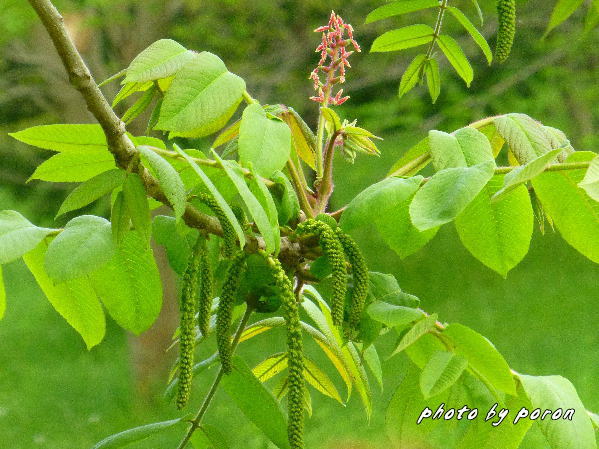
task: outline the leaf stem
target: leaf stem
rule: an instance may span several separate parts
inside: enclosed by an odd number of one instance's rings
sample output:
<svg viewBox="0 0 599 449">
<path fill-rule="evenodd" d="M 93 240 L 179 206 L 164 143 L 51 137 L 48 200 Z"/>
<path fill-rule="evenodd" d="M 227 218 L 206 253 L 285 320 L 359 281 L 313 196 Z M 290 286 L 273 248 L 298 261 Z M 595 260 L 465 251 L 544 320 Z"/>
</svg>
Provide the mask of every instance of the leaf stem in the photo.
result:
<svg viewBox="0 0 599 449">
<path fill-rule="evenodd" d="M 177 449 L 184 449 L 194 433 L 200 426 L 202 420 L 217 390 L 224 375 L 224 371 L 221 367 L 208 392 L 205 397 L 203 402 L 196 416 L 191 422 L 190 427 L 181 441 Z M 231 353 L 233 354 L 237 346 L 248 321 L 253 310 L 250 306 L 248 306 L 242 318 L 234 335 L 231 347 Z"/>
<path fill-rule="evenodd" d="M 287 162 L 287 167 L 291 177 L 291 180 L 293 184 L 299 199 L 301 208 L 304 212 L 308 218 L 314 218 L 314 213 L 312 207 L 309 200 L 307 196 L 307 192 L 305 187 L 302 183 L 298 170 L 295 165 L 290 158 Z"/>
<path fill-rule="evenodd" d="M 316 142 L 316 181 L 322 179 L 324 173 L 323 162 L 323 144 L 325 125 L 326 121 L 323 113 L 322 112 L 322 107 L 327 107 L 330 98 L 331 92 L 331 87 L 327 85 L 324 88 L 324 93 L 322 105 L 319 109 L 319 115 L 317 131 Z"/>
<path fill-rule="evenodd" d="M 333 165 L 335 142 L 341 132 L 338 129 L 331 137 L 328 142 L 324 157 L 324 170 L 323 177 L 318 187 L 318 201 L 316 211 L 316 213 L 321 213 L 325 212 L 327 206 L 330 198 L 333 192 Z"/>
<path fill-rule="evenodd" d="M 426 55 L 426 59 L 430 59 L 432 55 L 433 50 L 437 40 L 440 35 L 444 16 L 446 10 L 448 6 L 448 0 L 442 0 L 439 5 L 439 9 L 435 25 L 433 34 L 433 38 L 430 44 Z"/>
</svg>

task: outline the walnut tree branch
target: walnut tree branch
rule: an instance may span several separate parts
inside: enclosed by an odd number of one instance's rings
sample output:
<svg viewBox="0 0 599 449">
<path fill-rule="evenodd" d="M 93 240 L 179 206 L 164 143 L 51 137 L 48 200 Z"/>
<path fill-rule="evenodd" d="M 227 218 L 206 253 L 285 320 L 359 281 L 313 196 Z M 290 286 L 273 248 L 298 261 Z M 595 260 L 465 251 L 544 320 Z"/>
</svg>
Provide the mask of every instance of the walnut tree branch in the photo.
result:
<svg viewBox="0 0 599 449">
<path fill-rule="evenodd" d="M 106 137 L 109 150 L 113 155 L 117 166 L 138 173 L 144 182 L 146 190 L 148 195 L 166 205 L 170 204 L 156 180 L 143 166 L 139 161 L 138 153 L 131 139 L 127 136 L 125 124 L 116 114 L 104 96 L 68 33 L 62 16 L 50 0 L 28 0 L 40 19 L 49 35 L 69 77 L 70 82 L 81 94 L 86 103 L 88 109 L 100 124 Z M 183 218 L 188 226 L 204 230 L 215 235 L 222 235 L 223 231 L 217 219 L 213 217 L 202 213 L 192 206 L 188 204 Z M 305 249 L 301 243 L 284 237 L 281 241 L 281 250 L 279 258 L 284 262 L 289 263 L 300 259 Z M 248 236 L 248 242 L 244 250 L 252 252 L 265 248 L 262 237 Z"/>
</svg>

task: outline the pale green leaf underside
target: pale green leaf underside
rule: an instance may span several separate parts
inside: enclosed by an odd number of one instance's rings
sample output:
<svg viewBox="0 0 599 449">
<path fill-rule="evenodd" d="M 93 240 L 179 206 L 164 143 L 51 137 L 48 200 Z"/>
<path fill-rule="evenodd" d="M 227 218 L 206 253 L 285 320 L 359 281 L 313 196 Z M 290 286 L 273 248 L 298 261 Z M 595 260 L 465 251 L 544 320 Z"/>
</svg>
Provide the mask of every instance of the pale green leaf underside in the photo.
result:
<svg viewBox="0 0 599 449">
<path fill-rule="evenodd" d="M 561 409 L 565 412 L 568 409 L 576 409 L 572 420 L 557 419 L 557 420 L 547 419 L 537 422 L 551 447 L 563 449 L 596 449 L 597 447 L 593 425 L 573 385 L 566 379 L 560 376 L 535 376 L 519 375 L 522 385 L 534 408 L 554 410 Z"/>
<path fill-rule="evenodd" d="M 174 74 L 192 58 L 194 53 L 190 51 L 175 41 L 168 39 L 161 39 L 152 44 L 136 56 L 126 71 L 126 77 L 123 83 L 136 82 L 143 82 L 165 78 Z"/>
<path fill-rule="evenodd" d="M 44 294 L 55 309 L 81 336 L 89 350 L 103 339 L 105 332 L 105 319 L 103 310 L 91 284 L 87 278 L 72 279 L 61 283 L 57 283 L 50 279 L 44 267 L 44 261 L 49 244 L 44 240 L 36 249 L 26 254 L 23 258 L 27 266 L 33 275 Z"/>
<path fill-rule="evenodd" d="M 53 229 L 37 227 L 16 211 L 6 210 L 0 212 L 0 265 L 14 261 L 33 249 L 50 233 L 54 231 Z"/>
<path fill-rule="evenodd" d="M 505 140 L 509 146 L 512 152 L 520 164 L 525 164 L 551 150 L 553 140 L 546 129 L 539 123 L 527 115 L 518 113 L 510 113 L 495 118 L 494 123 L 498 132 Z"/>
<path fill-rule="evenodd" d="M 425 398 L 429 398 L 438 394 L 446 390 L 455 384 L 469 364 L 466 359 L 454 353 L 444 351 L 440 351 L 433 354 L 424 368 L 420 376 L 420 386 L 422 394 Z"/>
<path fill-rule="evenodd" d="M 419 309 L 392 304 L 380 301 L 375 301 L 369 305 L 366 311 L 371 318 L 390 327 L 402 326 L 423 318 L 424 313 Z"/>
<path fill-rule="evenodd" d="M 596 201 L 599 201 L 599 157 L 595 157 L 591 162 L 589 168 L 588 168 L 582 181 L 577 185 L 587 192 L 590 197 Z"/>
<path fill-rule="evenodd" d="M 202 52 L 194 57 L 178 72 L 164 98 L 161 109 L 156 129 L 171 131 L 178 134 L 191 132 L 218 120 L 224 115 L 231 116 L 234 111 L 233 107 L 238 104 L 245 88 L 245 82 L 237 76 L 229 72 L 220 58 L 208 52 Z"/>
<path fill-rule="evenodd" d="M 89 215 L 83 215 L 73 219 L 66 225 L 64 229 L 49 245 L 45 261 L 45 269 L 49 277 L 59 282 L 79 277 L 96 270 L 111 259 L 115 250 L 110 222 L 101 217 Z"/>
</svg>

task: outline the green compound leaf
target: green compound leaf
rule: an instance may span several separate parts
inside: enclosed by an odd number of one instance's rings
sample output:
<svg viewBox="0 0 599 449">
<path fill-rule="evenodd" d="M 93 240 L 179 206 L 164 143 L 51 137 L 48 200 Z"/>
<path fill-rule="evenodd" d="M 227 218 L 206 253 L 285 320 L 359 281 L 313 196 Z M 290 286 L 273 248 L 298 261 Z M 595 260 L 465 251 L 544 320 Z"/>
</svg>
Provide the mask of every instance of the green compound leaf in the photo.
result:
<svg viewBox="0 0 599 449">
<path fill-rule="evenodd" d="M 396 51 L 423 45 L 432 41 L 433 37 L 434 31 L 430 26 L 422 24 L 416 24 L 387 32 L 375 39 L 371 48 L 371 52 L 383 52 Z"/>
<path fill-rule="evenodd" d="M 573 247 L 592 261 L 599 263 L 599 208 L 599 203 L 588 196 L 584 189 L 578 186 L 585 174 L 585 169 L 575 170 L 544 172 L 532 180 L 533 187 L 545 210 L 552 219 L 563 238 Z M 588 152 L 576 152 L 567 157 L 566 162 L 579 162 L 591 160 L 595 154 Z"/>
<path fill-rule="evenodd" d="M 104 218 L 90 215 L 84 215 L 75 218 L 68 222 L 63 231 L 49 244 L 45 260 L 45 269 L 49 277 L 57 281 L 63 281 L 83 276 L 99 268 L 111 259 L 115 251 L 115 246 L 112 236 L 111 223 Z"/>
<path fill-rule="evenodd" d="M 434 228 L 451 221 L 465 209 L 484 187 L 493 175 L 495 166 L 494 162 L 488 162 L 470 167 L 447 168 L 436 173 L 415 195 L 410 205 L 410 214 L 412 221 L 416 228 L 422 231 Z"/>
<path fill-rule="evenodd" d="M 447 35 L 440 35 L 437 40 L 439 47 L 458 74 L 465 82 L 468 87 L 469 87 L 473 79 L 473 69 L 463 51 L 455 39 Z"/>
<path fill-rule="evenodd" d="M 538 422 L 540 428 L 550 446 L 562 449 L 596 449 L 597 447 L 593 425 L 573 385 L 566 379 L 560 376 L 534 376 L 518 375 L 524 389 L 532 404 L 532 408 L 539 408 L 543 411 L 548 409 L 554 411 L 561 409 L 564 413 L 569 409 L 574 409 L 575 412 L 571 420 L 563 419 L 545 419 Z"/>
<path fill-rule="evenodd" d="M 471 329 L 463 325 L 456 323 L 452 323 L 443 331 L 443 335 L 450 338 L 453 345 L 454 352 L 468 359 L 469 367 L 477 377 L 484 379 L 485 383 L 491 387 L 511 395 L 516 395 L 516 387 L 509 366 L 503 357 L 496 349 L 491 342 L 483 336 Z"/>
<path fill-rule="evenodd" d="M 276 445 L 282 449 L 289 449 L 289 444 L 287 438 L 287 425 L 285 417 L 275 398 L 254 375 L 243 359 L 235 356 L 232 362 L 233 368 L 231 374 L 224 376 L 222 382 L 223 388 L 231 399 L 251 422 L 257 427 Z"/>
<path fill-rule="evenodd" d="M 447 8 L 452 15 L 457 19 L 464 28 L 471 36 L 474 41 L 480 48 L 484 54 L 487 60 L 489 65 L 492 63 L 493 55 L 489 45 L 484 37 L 477 29 L 468 18 L 468 17 L 463 14 L 462 11 L 455 7 L 451 6 Z"/>
<path fill-rule="evenodd" d="M 246 242 L 245 235 L 235 215 L 226 201 L 206 174 L 191 157 L 176 145 L 174 145 L 174 149 L 186 160 L 196 174 L 223 211 L 227 218 L 234 228 L 239 241 L 240 247 L 243 248 Z"/>
<path fill-rule="evenodd" d="M 431 58 L 427 60 L 425 65 L 424 70 L 425 75 L 430 96 L 433 104 L 435 103 L 438 98 L 440 94 L 441 88 L 440 73 L 438 64 L 437 59 Z"/>
<path fill-rule="evenodd" d="M 401 97 L 407 93 L 414 88 L 422 77 L 423 70 L 427 62 L 427 56 L 424 54 L 420 54 L 414 58 L 402 76 L 400 83 L 399 90 L 399 97 Z"/>
<path fill-rule="evenodd" d="M 519 186 L 529 181 L 544 171 L 548 165 L 555 161 L 555 159 L 562 149 L 554 149 L 532 160 L 526 164 L 515 168 L 505 175 L 503 187 L 495 193 L 492 200 L 496 201 L 501 198 L 507 193 Z"/>
<path fill-rule="evenodd" d="M 594 157 L 591 162 L 588 168 L 582 181 L 578 183 L 578 186 L 585 190 L 590 197 L 596 201 L 599 201 L 599 157 Z"/>
<path fill-rule="evenodd" d="M 171 135 L 191 136 L 199 137 L 211 134 L 221 128 L 232 115 L 240 102 L 245 88 L 245 82 L 239 77 L 229 72 L 222 60 L 213 54 L 207 52 L 203 52 L 194 56 L 176 75 L 169 89 L 164 96 L 156 129 L 171 131 Z"/>
<path fill-rule="evenodd" d="M 389 3 L 377 8 L 368 14 L 365 23 L 367 24 L 395 16 L 409 13 L 425 9 L 438 7 L 440 3 L 436 0 L 402 0 L 400 1 L 396 1 Z"/>
<path fill-rule="evenodd" d="M 420 389 L 425 399 L 435 396 L 453 386 L 458 380 L 468 365 L 468 361 L 465 358 L 453 353 L 444 351 L 440 351 L 433 354 L 423 369 L 420 376 Z"/>
<path fill-rule="evenodd" d="M 118 246 L 115 254 L 111 261 L 103 266 L 91 276 L 95 291 L 114 320 L 122 327 L 136 334 L 140 334 L 151 326 L 159 315 L 162 304 L 162 285 L 158 269 L 151 250 L 141 236 L 135 232 L 129 232 L 124 235 L 122 242 Z"/>
<path fill-rule="evenodd" d="M 174 210 L 176 218 L 180 218 L 185 211 L 186 203 L 186 190 L 179 174 L 174 167 L 158 154 L 146 147 L 140 146 L 138 149 L 142 155 L 142 159 L 145 165 L 149 166 L 151 170 L 156 177 L 164 193 Z"/>
<path fill-rule="evenodd" d="M 245 204 L 257 227 L 265 241 L 266 251 L 270 253 L 274 252 L 280 246 L 280 236 L 277 229 L 276 231 L 271 225 L 271 221 L 266 211 L 258 199 L 254 195 L 246 184 L 245 179 L 238 166 L 234 161 L 225 161 L 220 158 L 217 153 L 213 152 L 213 156 L 219 161 L 225 172 L 234 185 Z"/>
<path fill-rule="evenodd" d="M 87 150 L 71 150 L 67 152 L 56 154 L 39 165 L 31 176 L 28 181 L 35 179 L 51 182 L 84 182 L 103 172 L 116 168 L 114 158 L 107 149 L 91 149 Z"/>
<path fill-rule="evenodd" d="M 165 78 L 175 74 L 180 69 L 193 57 L 194 53 L 190 51 L 175 41 L 168 39 L 161 39 L 152 44 L 135 57 L 126 71 L 126 77 L 123 83 L 140 82 L 145 82 Z"/>
<path fill-rule="evenodd" d="M 46 236 L 57 230 L 46 228 L 41 228 L 34 225 L 16 211 L 8 210 L 0 211 L 0 265 L 14 261 L 35 248 Z"/>
<path fill-rule="evenodd" d="M 10 136 L 22 142 L 40 148 L 60 152 L 88 150 L 107 150 L 106 138 L 100 125 L 94 124 L 56 124 L 54 125 L 43 125 L 31 127 L 24 130 L 13 133 L 9 133 Z"/>
<path fill-rule="evenodd" d="M 528 251 L 535 221 L 529 194 L 525 186 L 519 186 L 508 193 L 499 201 L 493 201 L 494 196 L 503 183 L 503 175 L 495 175 L 472 202 L 455 218 L 455 226 L 461 240 L 470 253 L 484 264 L 504 277 L 514 267 L 522 260 Z"/>
<path fill-rule="evenodd" d="M 151 221 L 149 204 L 143 182 L 140 176 L 135 173 L 128 173 L 123 187 L 124 201 L 130 215 L 134 228 L 149 242 L 151 231 Z"/>
<path fill-rule="evenodd" d="M 270 177 L 275 171 L 280 170 L 284 167 L 289 157 L 291 148 L 291 132 L 289 126 L 282 120 L 273 116 L 268 116 L 262 107 L 257 104 L 251 104 L 245 108 L 242 116 L 239 134 L 238 148 L 240 163 L 246 166 L 252 165 L 258 174 L 265 177 Z"/>
<path fill-rule="evenodd" d="M 43 241 L 32 251 L 23 256 L 24 261 L 36 280 L 42 291 L 56 311 L 81 335 L 88 349 L 90 349 L 99 343 L 103 339 L 105 332 L 105 319 L 103 310 L 91 284 L 87 278 L 72 279 L 61 283 L 54 282 L 48 275 L 44 267 L 44 262 L 48 249 L 48 241 Z"/>
<path fill-rule="evenodd" d="M 180 423 L 185 422 L 183 417 L 167 421 L 149 424 L 134 428 L 112 435 L 97 443 L 92 449 L 115 449 L 123 447 L 127 445 L 147 438 L 162 431 L 170 428 Z"/>
<path fill-rule="evenodd" d="M 116 188 L 122 185 L 125 178 L 126 174 L 123 170 L 113 169 L 95 176 L 77 187 L 70 193 L 60 207 L 56 217 L 66 213 L 83 207 L 111 192 Z"/>
</svg>

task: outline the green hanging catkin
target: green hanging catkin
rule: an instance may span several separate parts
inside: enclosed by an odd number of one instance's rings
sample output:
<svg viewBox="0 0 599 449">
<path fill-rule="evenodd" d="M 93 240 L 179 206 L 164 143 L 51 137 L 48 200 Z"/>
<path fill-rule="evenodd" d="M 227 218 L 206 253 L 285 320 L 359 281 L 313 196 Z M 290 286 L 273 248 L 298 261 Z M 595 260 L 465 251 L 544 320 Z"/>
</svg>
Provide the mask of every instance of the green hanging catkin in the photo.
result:
<svg viewBox="0 0 599 449">
<path fill-rule="evenodd" d="M 333 293 L 331 311 L 333 322 L 336 326 L 341 326 L 343 321 L 345 298 L 347 287 L 347 273 L 344 252 L 342 245 L 334 230 L 328 225 L 321 221 L 311 219 L 303 222 L 297 227 L 297 234 L 316 234 L 319 238 L 319 244 L 330 263 L 332 267 Z"/>
<path fill-rule="evenodd" d="M 196 332 L 195 323 L 195 316 L 197 308 L 197 289 L 200 266 L 201 254 L 206 252 L 204 250 L 205 242 L 203 236 L 199 236 L 195 246 L 189 258 L 188 263 L 183 278 L 183 282 L 180 303 L 180 316 L 179 357 L 179 377 L 177 397 L 177 407 L 181 410 L 187 403 L 191 392 L 191 388 L 193 373 L 193 364 Z"/>
<path fill-rule="evenodd" d="M 304 367 L 302 335 L 298 306 L 293 289 L 293 284 L 277 259 L 268 256 L 267 260 L 273 271 L 273 277 L 276 285 L 281 292 L 284 315 L 287 331 L 288 373 L 288 439 L 291 449 L 303 449 L 304 413 L 304 379 L 303 375 Z"/>
<path fill-rule="evenodd" d="M 241 252 L 233 257 L 231 265 L 227 271 L 221 293 L 217 312 L 216 329 L 216 337 L 219 354 L 223 371 L 228 375 L 231 371 L 231 342 L 230 337 L 231 331 L 232 313 L 237 291 L 239 287 L 240 281 L 245 269 L 245 253 Z"/>
<path fill-rule="evenodd" d="M 212 210 L 216 217 L 218 219 L 223 231 L 223 236 L 224 244 L 223 253 L 225 257 L 229 258 L 233 256 L 236 246 L 237 239 L 235 231 L 232 225 L 224 212 L 216 200 L 208 194 L 201 193 L 196 196 L 199 200 Z"/>
<path fill-rule="evenodd" d="M 199 283 L 200 286 L 198 302 L 198 326 L 203 336 L 207 336 L 209 331 L 209 327 L 213 298 L 213 287 L 212 272 L 208 253 L 205 248 L 200 254 Z"/>
<path fill-rule="evenodd" d="M 357 336 L 366 299 L 368 293 L 369 275 L 368 268 L 364 258 L 356 242 L 340 228 L 336 228 L 335 232 L 344 249 L 345 255 L 351 266 L 353 278 L 353 287 L 350 304 L 348 324 L 348 338 L 353 339 Z"/>
<path fill-rule="evenodd" d="M 516 0 L 497 0 L 497 5 L 498 21 L 499 23 L 496 43 L 495 54 L 496 59 L 501 63 L 505 61 L 510 54 L 514 40 L 516 29 Z"/>
</svg>

